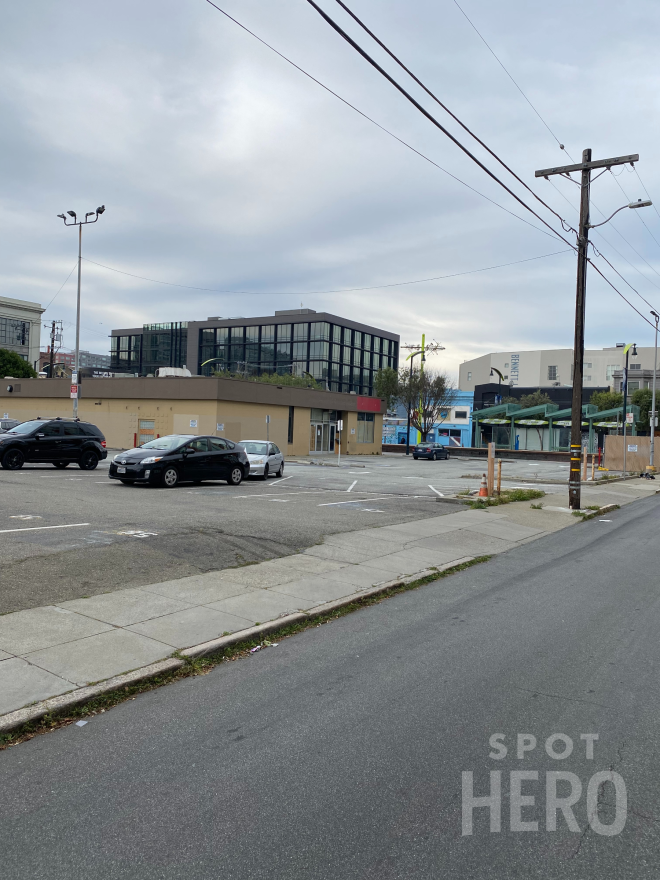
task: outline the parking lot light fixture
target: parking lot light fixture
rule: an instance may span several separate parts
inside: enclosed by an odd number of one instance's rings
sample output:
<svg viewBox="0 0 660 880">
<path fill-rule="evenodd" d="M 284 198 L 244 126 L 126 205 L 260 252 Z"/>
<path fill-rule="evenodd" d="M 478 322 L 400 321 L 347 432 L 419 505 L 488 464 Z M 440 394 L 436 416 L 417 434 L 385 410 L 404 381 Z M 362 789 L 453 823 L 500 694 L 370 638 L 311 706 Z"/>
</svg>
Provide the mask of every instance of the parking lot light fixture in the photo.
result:
<svg viewBox="0 0 660 880">
<path fill-rule="evenodd" d="M 71 384 L 79 384 L 80 325 L 81 295 L 81 272 L 82 250 L 82 225 L 97 222 L 99 217 L 105 210 L 104 204 L 92 212 L 86 212 L 84 221 L 77 221 L 77 216 L 75 211 L 71 210 L 67 211 L 68 216 L 72 218 L 72 222 L 67 222 L 66 214 L 58 214 L 58 218 L 63 219 L 65 226 L 78 226 L 79 232 L 78 236 L 79 242 L 77 288 L 76 333 L 74 374 L 75 382 Z M 73 395 L 73 414 L 74 418 L 78 418 L 78 390 Z"/>
</svg>

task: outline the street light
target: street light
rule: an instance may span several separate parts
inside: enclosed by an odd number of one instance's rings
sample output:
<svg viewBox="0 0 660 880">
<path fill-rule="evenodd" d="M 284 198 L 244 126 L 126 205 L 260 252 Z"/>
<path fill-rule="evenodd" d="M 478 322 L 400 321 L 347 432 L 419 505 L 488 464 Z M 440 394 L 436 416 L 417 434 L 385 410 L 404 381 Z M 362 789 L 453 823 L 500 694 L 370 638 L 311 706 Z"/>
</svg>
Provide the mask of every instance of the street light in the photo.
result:
<svg viewBox="0 0 660 880">
<path fill-rule="evenodd" d="M 67 218 L 65 214 L 59 214 L 58 217 L 63 220 L 65 226 L 78 226 L 79 230 L 79 243 L 78 266 L 77 289 L 76 334 L 74 375 L 72 377 L 72 384 L 78 385 L 79 381 L 79 352 L 80 330 L 81 288 L 82 232 L 82 225 L 97 222 L 100 215 L 104 213 L 105 209 L 104 204 L 92 212 L 86 213 L 84 221 L 77 221 L 76 211 L 69 210 L 65 213 L 72 218 L 72 222 L 67 222 Z M 74 418 L 78 419 L 78 391 L 77 389 L 73 400 L 73 414 Z M 87 219 L 94 216 L 93 220 Z"/>
<path fill-rule="evenodd" d="M 654 443 L 656 420 L 656 383 L 657 361 L 658 337 L 658 324 L 660 320 L 660 316 L 653 310 L 651 312 L 655 322 L 655 338 L 654 361 L 654 369 L 652 385 L 652 403 L 650 425 L 651 434 L 650 435 L 650 465 L 651 473 L 655 471 L 654 464 Z"/>
<path fill-rule="evenodd" d="M 629 365 L 629 356 L 636 358 L 637 354 L 636 344 L 628 344 L 624 350 L 626 356 L 625 367 L 623 377 L 623 406 L 624 410 L 623 429 L 623 475 L 625 478 L 626 472 L 626 455 L 627 451 L 626 444 L 627 410 L 628 369 Z"/>
<path fill-rule="evenodd" d="M 501 384 L 501 383 L 504 377 L 503 376 L 502 372 L 497 369 L 498 368 L 491 367 L 490 372 L 490 377 L 493 377 L 494 373 L 497 373 L 498 377 L 498 384 L 502 385 Z"/>
<path fill-rule="evenodd" d="M 608 222 L 618 213 L 626 208 L 635 209 L 652 206 L 652 200 L 643 200 L 640 199 L 635 202 L 632 202 L 619 208 L 615 211 L 605 220 L 597 224 L 588 224 L 588 228 L 591 229 L 601 226 Z"/>
</svg>

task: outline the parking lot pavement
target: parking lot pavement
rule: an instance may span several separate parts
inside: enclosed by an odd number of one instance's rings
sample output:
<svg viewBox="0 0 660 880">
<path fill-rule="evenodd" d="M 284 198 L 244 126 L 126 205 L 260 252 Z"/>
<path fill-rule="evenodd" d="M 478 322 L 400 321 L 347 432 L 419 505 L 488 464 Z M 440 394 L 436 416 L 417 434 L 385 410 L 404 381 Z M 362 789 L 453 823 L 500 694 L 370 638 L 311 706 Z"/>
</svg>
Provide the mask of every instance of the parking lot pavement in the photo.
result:
<svg viewBox="0 0 660 880">
<path fill-rule="evenodd" d="M 398 454 L 342 460 L 342 467 L 324 467 L 286 462 L 284 479 L 246 480 L 238 488 L 216 481 L 197 486 L 183 484 L 174 490 L 122 485 L 107 478 L 108 459 L 91 472 L 72 467 L 59 471 L 50 466 L 28 465 L 16 472 L 0 471 L 0 489 L 4 503 L 0 512 L 0 613 L 4 613 L 254 562 L 300 551 L 320 542 L 327 535 L 394 524 L 455 512 L 456 506 L 442 503 L 442 497 L 479 484 L 479 477 L 464 479 L 466 473 L 478 474 L 483 462 L 458 459 L 434 462 L 414 461 Z M 534 474 L 562 473 L 553 463 L 534 464 Z M 504 469 L 519 471 L 524 462 L 507 462 Z"/>
</svg>

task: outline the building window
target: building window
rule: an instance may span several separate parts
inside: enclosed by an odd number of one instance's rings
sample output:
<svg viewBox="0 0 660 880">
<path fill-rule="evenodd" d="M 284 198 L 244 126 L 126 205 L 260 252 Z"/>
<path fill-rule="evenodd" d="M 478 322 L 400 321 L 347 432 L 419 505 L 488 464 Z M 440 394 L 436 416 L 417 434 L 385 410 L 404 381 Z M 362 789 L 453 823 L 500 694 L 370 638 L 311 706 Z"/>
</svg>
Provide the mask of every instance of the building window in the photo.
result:
<svg viewBox="0 0 660 880">
<path fill-rule="evenodd" d="M 640 389 L 640 382 L 638 381 L 629 381 L 627 387 L 628 394 L 629 393 Z"/>
<path fill-rule="evenodd" d="M 329 346 L 328 342 L 315 341 L 310 343 L 310 351 L 309 355 L 310 359 L 322 359 L 329 360 Z"/>
<path fill-rule="evenodd" d="M 374 413 L 365 413 L 361 412 L 357 414 L 357 443 L 374 443 L 374 428 L 375 420 Z"/>
<path fill-rule="evenodd" d="M 551 381 L 557 380 L 558 376 L 558 366 L 554 365 L 552 366 L 548 365 L 547 379 Z"/>
<path fill-rule="evenodd" d="M 630 370 L 641 370 L 642 366 L 640 363 L 631 363 L 630 366 Z"/>
<path fill-rule="evenodd" d="M 584 369 L 592 369 L 592 363 L 584 363 Z"/>
<path fill-rule="evenodd" d="M 294 340 L 307 340 L 308 336 L 308 324 L 294 324 L 294 334 L 293 336 Z"/>
<path fill-rule="evenodd" d="M 332 337 L 334 342 L 341 345 L 341 327 L 337 325 L 333 325 Z"/>
<path fill-rule="evenodd" d="M 0 345 L 28 346 L 29 342 L 30 322 L 6 318 L 0 318 Z"/>
<path fill-rule="evenodd" d="M 620 364 L 614 365 L 607 365 L 606 370 L 606 380 L 610 382 L 613 378 L 613 372 L 621 369 Z"/>
<path fill-rule="evenodd" d="M 509 364 L 508 362 L 504 364 L 504 368 L 506 369 L 509 368 Z"/>
<path fill-rule="evenodd" d="M 259 341 L 259 326 L 250 326 L 245 328 L 246 337 L 246 341 L 249 342 L 255 343 Z"/>
<path fill-rule="evenodd" d="M 291 339 L 291 332 L 292 324 L 281 324 L 277 326 L 277 342 L 289 342 Z"/>
<path fill-rule="evenodd" d="M 373 341 L 373 348 L 374 352 L 379 353 L 381 349 L 381 339 L 378 337 L 374 336 Z"/>
<path fill-rule="evenodd" d="M 222 345 L 227 344 L 229 340 L 229 328 L 225 327 L 221 327 L 216 329 L 216 340 L 217 344 Z"/>
<path fill-rule="evenodd" d="M 288 426 L 288 443 L 291 444 L 293 443 L 294 435 L 294 407 L 289 405 Z"/>
<path fill-rule="evenodd" d="M 468 417 L 468 412 L 466 411 L 460 410 L 456 410 L 455 413 L 455 419 L 467 419 Z"/>
<path fill-rule="evenodd" d="M 310 324 L 310 340 L 330 340 L 330 324 L 323 322 L 318 322 Z"/>
<path fill-rule="evenodd" d="M 467 380 L 470 381 L 472 380 L 472 372 L 468 372 L 467 375 Z"/>
</svg>

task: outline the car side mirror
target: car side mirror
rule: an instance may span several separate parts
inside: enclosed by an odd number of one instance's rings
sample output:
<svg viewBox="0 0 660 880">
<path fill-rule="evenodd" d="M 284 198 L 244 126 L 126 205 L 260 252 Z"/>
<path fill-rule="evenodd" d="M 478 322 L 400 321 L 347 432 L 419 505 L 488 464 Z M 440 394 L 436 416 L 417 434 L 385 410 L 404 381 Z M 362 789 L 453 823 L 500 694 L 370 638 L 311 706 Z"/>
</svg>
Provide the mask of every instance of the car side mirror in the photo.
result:
<svg viewBox="0 0 660 880">
<path fill-rule="evenodd" d="M 190 448 L 187 448 L 183 450 L 183 454 L 185 458 L 186 457 L 194 453 L 194 450 Z"/>
<path fill-rule="evenodd" d="M 37 433 L 36 436 L 38 438 L 43 438 L 45 435 L 42 433 Z"/>
</svg>

